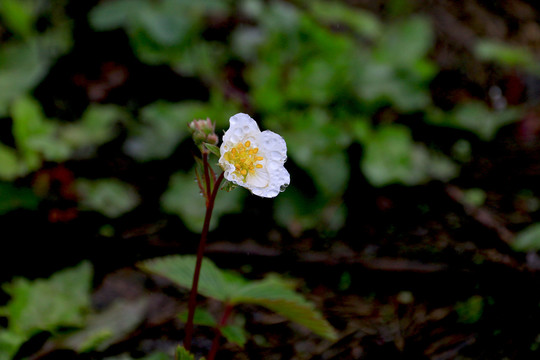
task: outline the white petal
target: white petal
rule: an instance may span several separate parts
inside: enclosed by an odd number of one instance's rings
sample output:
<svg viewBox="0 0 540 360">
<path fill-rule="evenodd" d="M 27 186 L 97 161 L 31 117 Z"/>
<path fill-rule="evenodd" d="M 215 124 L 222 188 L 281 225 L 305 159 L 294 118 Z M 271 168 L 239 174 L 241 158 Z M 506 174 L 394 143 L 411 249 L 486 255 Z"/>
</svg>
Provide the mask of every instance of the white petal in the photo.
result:
<svg viewBox="0 0 540 360">
<path fill-rule="evenodd" d="M 274 161 L 282 164 L 286 161 L 287 155 L 287 148 L 285 140 L 279 135 L 271 131 L 267 130 L 262 132 L 259 138 L 259 146 L 267 160 Z"/>
<path fill-rule="evenodd" d="M 270 176 L 267 170 L 263 169 L 257 169 L 254 174 L 249 174 L 246 179 L 246 184 L 250 189 L 257 188 L 263 188 L 268 186 L 270 182 Z"/>
<path fill-rule="evenodd" d="M 223 143 L 231 142 L 234 143 L 245 142 L 250 137 L 256 138 L 260 135 L 260 130 L 255 120 L 252 119 L 249 115 L 242 113 L 238 113 L 230 118 L 230 127 L 226 132 L 223 137 Z"/>
</svg>

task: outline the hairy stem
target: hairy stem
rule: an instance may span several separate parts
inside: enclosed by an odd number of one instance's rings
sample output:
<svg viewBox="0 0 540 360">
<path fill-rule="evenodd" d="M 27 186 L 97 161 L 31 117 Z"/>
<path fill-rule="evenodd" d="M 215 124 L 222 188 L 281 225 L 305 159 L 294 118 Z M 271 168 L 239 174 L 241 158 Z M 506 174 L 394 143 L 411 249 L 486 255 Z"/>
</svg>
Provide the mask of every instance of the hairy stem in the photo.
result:
<svg viewBox="0 0 540 360">
<path fill-rule="evenodd" d="M 222 327 L 226 325 L 228 319 L 231 314 L 233 309 L 233 305 L 227 303 L 226 305 L 225 303 L 225 308 L 221 319 L 218 325 L 215 329 L 215 336 L 213 340 L 212 346 L 208 355 L 207 360 L 214 360 L 218 350 L 219 346 L 220 339 L 222 335 L 221 330 Z"/>
<path fill-rule="evenodd" d="M 207 157 L 203 157 L 206 177 L 208 195 L 206 213 L 200 241 L 198 249 L 195 269 L 189 298 L 188 309 L 188 317 L 185 328 L 184 348 L 189 351 L 191 346 L 193 331 L 193 321 L 196 304 L 196 300 L 201 266 L 203 257 L 211 218 L 216 196 L 221 182 L 222 182 L 224 175 L 222 172 L 214 184 L 214 187 L 210 195 L 208 164 Z"/>
</svg>

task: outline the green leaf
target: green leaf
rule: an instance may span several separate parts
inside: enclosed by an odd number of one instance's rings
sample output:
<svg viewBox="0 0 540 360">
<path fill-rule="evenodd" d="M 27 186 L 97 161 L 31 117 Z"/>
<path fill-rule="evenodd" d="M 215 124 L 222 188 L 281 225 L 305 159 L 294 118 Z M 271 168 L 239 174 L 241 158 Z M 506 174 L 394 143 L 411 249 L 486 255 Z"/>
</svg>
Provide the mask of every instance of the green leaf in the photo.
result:
<svg viewBox="0 0 540 360">
<path fill-rule="evenodd" d="M 60 327 L 70 327 L 83 326 L 85 319 L 85 315 L 90 306 L 90 294 L 92 283 L 92 268 L 88 262 L 84 262 L 74 268 L 66 269 L 54 274 L 48 279 L 40 279 L 32 281 L 22 278 L 17 278 L 9 284 L 4 284 L 4 290 L 12 297 L 4 310 L 8 318 L 8 331 L 28 338 L 35 333 L 41 331 L 53 331 Z"/>
<path fill-rule="evenodd" d="M 533 54 L 526 48 L 503 43 L 495 40 L 485 39 L 477 41 L 474 50 L 475 54 L 480 60 L 494 62 L 504 66 L 534 69 L 538 70 L 537 60 L 535 59 Z"/>
<path fill-rule="evenodd" d="M 19 0 L 3 0 L 0 3 L 0 14 L 3 21 L 12 32 L 23 37 L 29 37 L 33 31 L 33 26 L 35 19 L 32 8 L 31 7 L 32 3 L 26 2 Z"/>
<path fill-rule="evenodd" d="M 194 324 L 199 325 L 211 327 L 216 327 L 217 323 L 213 316 L 205 309 L 203 309 L 199 307 L 195 309 L 195 311 L 193 321 Z M 185 322 L 187 322 L 188 315 L 187 311 L 179 315 L 180 319 Z"/>
<path fill-rule="evenodd" d="M 133 187 L 116 179 L 109 179 L 90 180 L 86 179 L 77 179 L 75 184 L 76 190 L 81 199 L 80 203 L 82 207 L 99 212 L 111 218 L 116 218 L 134 209 L 139 204 L 140 200 L 139 196 Z"/>
<path fill-rule="evenodd" d="M 17 178 L 22 172 L 22 164 L 20 163 L 15 150 L 0 143 L 0 179 L 2 180 L 11 181 Z"/>
<path fill-rule="evenodd" d="M 191 255 L 174 255 L 145 261 L 138 264 L 139 267 L 145 271 L 165 277 L 170 280 L 181 286 L 191 289 L 193 277 L 196 261 L 196 257 Z M 198 292 L 203 295 L 209 297 L 225 302 L 231 297 L 234 290 L 226 281 L 221 270 L 211 261 L 205 258 L 202 263 L 198 288 Z"/>
<path fill-rule="evenodd" d="M 463 190 L 463 201 L 468 204 L 478 207 L 482 206 L 485 202 L 487 196 L 485 191 L 483 189 L 477 188 L 471 188 L 473 189 L 469 189 Z"/>
<path fill-rule="evenodd" d="M 163 159 L 169 157 L 181 141 L 189 136 L 188 125 L 193 119 L 213 119 L 221 127 L 225 126 L 228 118 L 222 114 L 233 114 L 238 112 L 234 103 L 224 100 L 220 94 L 211 96 L 210 102 L 205 103 L 193 101 L 187 101 L 176 103 L 170 103 L 161 101 L 148 105 L 141 110 L 141 123 L 128 122 L 128 138 L 124 145 L 124 152 L 140 161 L 147 161 L 157 159 Z"/>
<path fill-rule="evenodd" d="M 228 325 L 221 328 L 221 332 L 223 336 L 227 339 L 227 341 L 234 343 L 242 347 L 244 347 L 244 346 L 247 341 L 247 337 L 246 332 L 242 327 L 235 325 Z"/>
<path fill-rule="evenodd" d="M 129 25 L 140 11 L 146 10 L 149 1 L 139 0 L 115 0 L 111 1 L 102 2 L 91 10 L 89 14 L 89 22 L 94 29 L 101 31 L 106 31 L 111 30 Z"/>
<path fill-rule="evenodd" d="M 477 101 L 458 104 L 449 114 L 441 111 L 443 110 L 431 109 L 428 113 L 427 121 L 436 125 L 445 126 L 466 130 L 476 134 L 482 141 L 489 141 L 493 139 L 500 128 L 504 126 L 519 120 L 523 113 L 522 109 L 510 107 L 502 110 L 491 110 L 485 103 Z"/>
<path fill-rule="evenodd" d="M 458 166 L 442 155 L 431 153 L 424 146 L 414 143 L 408 128 L 397 125 L 381 126 L 364 145 L 365 149 L 361 164 L 362 170 L 369 181 L 376 186 L 383 186 L 392 183 L 402 183 L 408 185 L 417 185 L 433 179 L 445 181 L 457 175 Z"/>
<path fill-rule="evenodd" d="M 330 196 L 341 196 L 345 189 L 349 178 L 350 167 L 348 166 L 345 151 L 351 141 L 351 136 L 341 124 L 331 121 L 329 112 L 319 108 L 311 108 L 308 112 L 292 112 L 286 117 L 295 120 L 284 124 L 279 118 L 271 117 L 265 119 L 265 124 L 279 132 L 287 141 L 289 156 L 307 172 L 311 175 L 318 189 L 324 194 Z M 330 172 L 334 176 L 327 176 Z"/>
<path fill-rule="evenodd" d="M 141 110 L 141 117 L 142 123 L 136 124 L 132 124 L 129 128 L 129 136 L 124 146 L 124 151 L 129 155 L 140 161 L 146 161 L 156 159 L 162 159 L 170 156 L 176 147 L 188 134 L 187 124 L 192 120 L 192 110 L 193 104 L 187 103 L 172 104 L 163 102 L 157 102 L 146 107 Z"/>
<path fill-rule="evenodd" d="M 419 16 L 413 16 L 397 22 L 389 24 L 386 28 L 384 33 L 374 49 L 374 57 L 379 61 L 391 64 L 400 67 L 405 67 L 416 62 L 426 56 L 433 43 L 433 34 L 430 22 L 427 18 Z"/>
<path fill-rule="evenodd" d="M 369 12 L 356 7 L 335 2 L 317 1 L 311 1 L 309 4 L 311 10 L 316 17 L 332 23 L 341 23 L 356 31 L 357 33 L 370 39 L 374 39 L 380 35 L 382 27 L 376 16 Z"/>
<path fill-rule="evenodd" d="M 35 100 L 29 97 L 21 97 L 14 102 L 11 113 L 13 120 L 13 134 L 18 149 L 21 153 L 25 161 L 32 170 L 39 166 L 41 161 L 39 151 L 40 146 L 35 146 L 40 143 L 40 139 L 49 137 L 53 128 L 46 122 L 39 103 Z"/>
<path fill-rule="evenodd" d="M 363 61 L 359 60 L 362 64 L 353 75 L 355 78 L 354 86 L 360 101 L 367 103 L 376 108 L 389 104 L 393 105 L 398 110 L 406 113 L 420 110 L 431 103 L 430 96 L 427 85 L 434 71 L 430 70 L 431 66 L 426 63 L 423 65 L 428 69 L 418 73 L 412 68 L 398 70 L 395 65 L 377 61 L 373 59 L 367 59 Z"/>
<path fill-rule="evenodd" d="M 527 227 L 519 232 L 516 236 L 512 244 L 512 248 L 517 251 L 536 251 L 540 249 L 540 223 L 536 223 Z"/>
<path fill-rule="evenodd" d="M 234 325 L 226 325 L 221 328 L 222 335 L 230 342 L 235 343 L 243 347 L 247 341 L 246 333 L 242 326 Z M 196 308 L 194 316 L 193 323 L 197 325 L 206 326 L 215 328 L 219 325 L 214 318 L 206 309 Z M 181 320 L 185 322 L 187 321 L 188 313 L 184 312 L 179 316 Z"/>
<path fill-rule="evenodd" d="M 205 143 L 204 142 L 205 147 L 213 154 L 219 158 L 221 156 L 220 149 L 219 147 L 211 144 Z"/>
<path fill-rule="evenodd" d="M 193 354 L 192 354 L 188 351 L 182 346 L 178 346 L 177 348 L 176 357 L 177 360 L 195 360 L 195 358 Z M 204 358 L 200 358 L 199 360 L 204 360 Z"/>
<path fill-rule="evenodd" d="M 256 304 L 267 308 L 283 316 L 289 320 L 302 325 L 320 336 L 333 340 L 337 339 L 337 334 L 330 324 L 316 311 L 313 304 L 309 302 L 291 288 L 290 283 L 276 277 L 268 277 L 262 280 L 247 283 L 236 291 L 230 301 L 231 303 Z"/>
<path fill-rule="evenodd" d="M 276 199 L 274 203 L 274 217 L 279 225 L 288 228 L 294 235 L 300 235 L 298 231 L 303 231 L 309 229 L 315 229 L 326 234 L 330 234 L 341 229 L 346 220 L 347 210 L 339 198 L 333 201 L 321 194 L 315 197 L 302 194 L 301 190 L 293 187 L 292 191 L 287 191 L 281 194 Z"/>
<path fill-rule="evenodd" d="M 71 33 L 69 27 L 64 27 L 51 30 L 41 35 L 33 37 L 23 43 L 10 42 L 0 47 L 0 116 L 7 116 L 9 106 L 13 100 L 26 94 L 42 80 L 55 59 L 68 50 L 71 44 Z"/>
<path fill-rule="evenodd" d="M 21 188 L 17 187 L 10 183 L 0 182 L 0 214 L 4 214 L 12 210 L 20 208 L 35 210 L 40 202 L 40 198 L 29 188 Z M 1 163 L 1 150 L 0 152 L 0 165 Z M 0 167 L 1 170 L 1 164 Z"/>
<path fill-rule="evenodd" d="M 82 116 L 80 120 L 74 123 L 67 124 L 60 129 L 61 133 L 61 140 L 74 149 L 84 148 L 101 145 L 111 140 L 117 135 L 117 131 L 115 127 L 118 121 L 126 119 L 127 115 L 122 108 L 115 105 L 90 104 Z"/>
<path fill-rule="evenodd" d="M 484 307 L 484 299 L 480 296 L 476 295 L 471 297 L 464 302 L 460 302 L 456 304 L 455 309 L 458 315 L 458 322 L 466 324 L 473 324 L 479 321 L 482 316 Z"/>
<path fill-rule="evenodd" d="M 171 356 L 170 355 L 163 352 L 155 352 L 139 360 L 171 360 Z"/>
<path fill-rule="evenodd" d="M 193 26 L 196 19 L 189 16 L 178 14 L 175 10 L 182 10 L 181 7 L 178 9 L 172 9 L 167 6 L 167 1 L 154 3 L 144 11 L 139 11 L 137 19 L 138 25 L 142 27 L 153 41 L 162 46 L 172 46 L 182 42 Z"/>
<path fill-rule="evenodd" d="M 10 330 L 0 329 L 0 360 L 9 360 L 13 358 L 16 354 L 21 345 L 28 339 L 28 337 Z"/>
<path fill-rule="evenodd" d="M 166 212 L 175 214 L 179 216 L 189 230 L 195 233 L 201 233 L 206 211 L 204 199 L 196 182 L 196 176 L 192 171 L 190 173 L 177 173 L 172 176 L 167 190 L 163 195 L 161 199 L 161 204 Z M 240 212 L 243 205 L 243 200 L 246 195 L 245 191 L 230 191 L 232 192 L 220 191 L 217 196 L 210 225 L 210 230 L 214 229 L 217 225 L 219 219 L 222 215 Z"/>
<path fill-rule="evenodd" d="M 62 348 L 72 349 L 80 353 L 97 350 L 98 351 L 103 351 L 112 345 L 126 339 L 137 327 L 141 325 L 145 318 L 148 305 L 148 298 L 144 297 L 136 300 L 118 300 L 101 312 L 96 314 L 91 314 L 88 318 L 87 324 L 84 328 L 61 340 L 60 344 Z"/>
<path fill-rule="evenodd" d="M 236 274 L 222 271 L 211 261 L 205 258 L 202 263 L 198 291 L 201 294 L 233 305 L 242 303 L 259 305 L 267 308 L 289 319 L 306 327 L 315 333 L 329 339 L 336 339 L 336 332 L 327 321 L 314 309 L 314 305 L 306 300 L 292 289 L 290 283 L 275 277 L 271 277 L 258 281 L 248 281 Z M 140 268 L 148 272 L 165 277 L 179 285 L 191 289 L 193 275 L 196 261 L 196 257 L 191 255 L 175 255 L 145 261 L 138 264 Z"/>
</svg>

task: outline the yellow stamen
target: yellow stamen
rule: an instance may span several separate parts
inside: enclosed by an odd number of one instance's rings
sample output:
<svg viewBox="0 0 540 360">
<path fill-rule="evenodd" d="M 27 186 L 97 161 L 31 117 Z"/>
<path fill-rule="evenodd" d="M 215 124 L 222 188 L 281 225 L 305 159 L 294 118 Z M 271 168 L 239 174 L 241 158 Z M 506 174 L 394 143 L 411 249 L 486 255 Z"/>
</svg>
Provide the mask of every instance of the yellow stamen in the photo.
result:
<svg viewBox="0 0 540 360">
<path fill-rule="evenodd" d="M 259 150 L 257 147 L 251 148 L 252 143 L 248 139 L 243 143 L 239 143 L 233 146 L 229 151 L 224 154 L 224 159 L 235 167 L 234 173 L 238 176 L 243 178 L 244 182 L 249 174 L 254 175 L 257 169 L 263 168 L 263 165 L 255 163 L 264 159 L 262 156 L 256 156 Z"/>
</svg>

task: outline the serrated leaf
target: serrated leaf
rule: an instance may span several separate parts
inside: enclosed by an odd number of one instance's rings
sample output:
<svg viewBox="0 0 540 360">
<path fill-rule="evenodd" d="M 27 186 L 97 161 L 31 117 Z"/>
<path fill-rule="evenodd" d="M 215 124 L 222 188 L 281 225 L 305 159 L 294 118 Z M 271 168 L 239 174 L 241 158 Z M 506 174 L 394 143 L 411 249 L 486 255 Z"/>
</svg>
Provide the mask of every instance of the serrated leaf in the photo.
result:
<svg viewBox="0 0 540 360">
<path fill-rule="evenodd" d="M 315 310 L 314 305 L 290 288 L 289 284 L 281 279 L 273 278 L 269 278 L 259 281 L 247 283 L 236 291 L 230 301 L 232 303 L 256 304 L 267 308 L 283 316 L 289 320 L 302 325 L 320 336 L 333 340 L 337 339 L 337 334 L 331 325 Z"/>
<path fill-rule="evenodd" d="M 178 285 L 191 289 L 196 261 L 196 257 L 192 255 L 174 255 L 145 261 L 138 264 L 140 268 L 148 272 L 162 276 L 172 281 Z M 202 263 L 198 287 L 198 292 L 202 295 L 223 301 L 227 301 L 231 297 L 234 290 L 225 280 L 221 270 L 210 260 L 205 258 Z"/>
<path fill-rule="evenodd" d="M 314 309 L 314 305 L 306 300 L 292 289 L 290 283 L 278 278 L 271 277 L 258 281 L 248 281 L 236 274 L 222 271 L 211 261 L 205 258 L 202 263 L 198 289 L 200 294 L 234 305 L 243 303 L 263 306 L 289 319 L 306 327 L 320 336 L 330 339 L 336 339 L 335 329 Z M 141 269 L 165 277 L 179 285 L 187 288 L 191 288 L 196 259 L 193 255 L 175 255 L 145 261 L 138 264 Z"/>
</svg>

